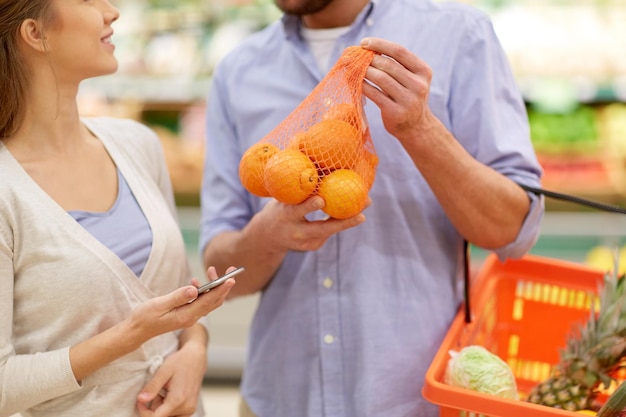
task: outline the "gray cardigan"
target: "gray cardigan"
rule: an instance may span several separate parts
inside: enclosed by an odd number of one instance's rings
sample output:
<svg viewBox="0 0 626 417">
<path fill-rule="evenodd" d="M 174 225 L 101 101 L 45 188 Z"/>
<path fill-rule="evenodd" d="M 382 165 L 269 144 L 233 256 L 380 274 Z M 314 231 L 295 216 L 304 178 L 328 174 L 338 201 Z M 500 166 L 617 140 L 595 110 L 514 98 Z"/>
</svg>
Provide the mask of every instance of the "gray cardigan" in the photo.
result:
<svg viewBox="0 0 626 417">
<path fill-rule="evenodd" d="M 86 126 L 103 142 L 111 157 L 126 179 L 152 229 L 153 237 L 152 251 L 140 280 L 126 264 L 82 227 L 35 183 L 0 142 L 0 417 L 20 412 L 25 416 L 137 416 L 136 396 L 166 356 L 178 349 L 178 333 L 170 333 L 152 339 L 137 350 L 105 367 L 78 384 L 73 375 L 69 360 L 69 347 L 94 335 L 126 318 L 137 304 L 154 296 L 163 294 L 190 283 L 192 273 L 186 258 L 185 246 L 177 221 L 172 189 L 159 140 L 152 130 L 132 120 L 105 118 L 83 119 Z M 200 403 L 197 415 L 203 415 Z"/>
</svg>

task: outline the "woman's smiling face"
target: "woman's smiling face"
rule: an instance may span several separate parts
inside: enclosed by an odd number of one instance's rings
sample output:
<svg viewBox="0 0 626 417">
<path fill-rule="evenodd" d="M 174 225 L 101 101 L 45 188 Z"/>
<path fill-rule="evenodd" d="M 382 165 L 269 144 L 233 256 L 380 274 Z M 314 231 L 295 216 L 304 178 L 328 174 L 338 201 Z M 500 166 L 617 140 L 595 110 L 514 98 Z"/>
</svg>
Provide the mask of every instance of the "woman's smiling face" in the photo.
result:
<svg viewBox="0 0 626 417">
<path fill-rule="evenodd" d="M 45 39 L 48 52 L 58 80 L 74 81 L 112 73 L 117 70 L 118 62 L 114 55 L 115 47 L 111 39 L 113 34 L 112 23 L 118 19 L 119 11 L 107 0 L 52 0 L 53 18 L 51 24 L 45 29 Z"/>
</svg>

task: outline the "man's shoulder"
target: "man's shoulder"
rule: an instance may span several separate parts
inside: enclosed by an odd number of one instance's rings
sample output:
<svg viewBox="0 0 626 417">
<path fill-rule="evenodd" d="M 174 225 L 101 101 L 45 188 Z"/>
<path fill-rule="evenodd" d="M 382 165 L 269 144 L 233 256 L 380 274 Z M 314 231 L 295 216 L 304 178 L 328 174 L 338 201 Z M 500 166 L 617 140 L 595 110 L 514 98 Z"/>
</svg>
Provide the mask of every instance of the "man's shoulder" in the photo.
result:
<svg viewBox="0 0 626 417">
<path fill-rule="evenodd" d="M 272 55 L 276 53 L 276 50 L 284 45 L 284 33 L 281 21 L 277 21 L 262 29 L 251 34 L 240 42 L 227 53 L 223 57 L 217 65 L 217 71 L 225 71 L 229 72 L 236 68 L 243 68 L 247 70 L 253 70 L 257 64 L 265 63 Z"/>
<path fill-rule="evenodd" d="M 448 0 L 446 1 L 439 1 L 434 3 L 434 10 L 437 10 L 441 13 L 448 15 L 448 16 L 471 21 L 490 20 L 489 14 L 475 6 L 455 1 Z"/>
<path fill-rule="evenodd" d="M 468 31 L 474 31 L 491 23 L 490 16 L 483 10 L 471 5 L 449 0 L 380 0 L 382 7 L 374 11 L 379 18 L 383 20 L 386 27 L 391 24 L 395 30 L 400 29 L 419 36 L 436 33 L 453 33 L 462 34 Z"/>
</svg>

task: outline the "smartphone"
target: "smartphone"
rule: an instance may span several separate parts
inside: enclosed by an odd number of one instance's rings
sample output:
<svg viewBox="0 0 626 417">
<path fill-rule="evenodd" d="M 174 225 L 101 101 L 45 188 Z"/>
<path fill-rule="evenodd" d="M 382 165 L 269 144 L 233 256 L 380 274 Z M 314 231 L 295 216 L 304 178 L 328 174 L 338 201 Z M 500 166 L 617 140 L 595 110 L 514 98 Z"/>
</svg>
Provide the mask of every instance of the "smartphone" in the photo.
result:
<svg viewBox="0 0 626 417">
<path fill-rule="evenodd" d="M 230 278 L 244 271 L 245 269 L 244 267 L 240 267 L 236 269 L 215 280 L 205 284 L 198 288 L 198 293 L 201 294 L 207 292 L 211 289 L 216 287 L 220 285 Z"/>
</svg>

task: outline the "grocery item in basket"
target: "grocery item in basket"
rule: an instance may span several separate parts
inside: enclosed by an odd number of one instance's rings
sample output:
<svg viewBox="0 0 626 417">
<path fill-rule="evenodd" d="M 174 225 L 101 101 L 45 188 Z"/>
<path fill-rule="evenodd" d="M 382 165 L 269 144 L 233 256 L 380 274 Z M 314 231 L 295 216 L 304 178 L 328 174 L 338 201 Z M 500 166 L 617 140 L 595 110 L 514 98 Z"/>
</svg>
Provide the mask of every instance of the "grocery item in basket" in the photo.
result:
<svg viewBox="0 0 626 417">
<path fill-rule="evenodd" d="M 626 357 L 626 279 L 618 274 L 619 257 L 616 250 L 614 269 L 605 274 L 602 287 L 598 290 L 599 307 L 591 309 L 589 318 L 585 323 L 575 326 L 565 348 L 561 352 L 559 361 L 550 377 L 533 388 L 527 398 L 529 402 L 572 411 L 587 409 L 598 410 L 607 398 L 606 391 L 615 381 L 614 373 Z"/>
<path fill-rule="evenodd" d="M 464 388 L 500 397 L 512 399 L 519 399 L 517 388 L 516 380 L 511 369 L 508 364 L 499 357 L 481 346 L 475 345 L 470 345 L 458 351 L 450 351 L 450 358 L 447 365 L 445 376 L 445 382 L 450 385 Z"/>
<path fill-rule="evenodd" d="M 597 414 L 598 417 L 623 417 L 626 413 L 626 383 L 621 383 L 614 393 L 610 396 L 606 402 L 602 407 Z"/>
<path fill-rule="evenodd" d="M 242 184 L 250 193 L 262 197 L 273 197 L 286 204 L 298 204 L 314 194 L 322 195 L 326 202 L 325 213 L 332 217 L 345 218 L 357 215 L 364 209 L 368 201 L 367 194 L 374 181 L 378 160 L 369 131 L 363 107 L 362 85 L 366 71 L 375 53 L 357 46 L 352 46 L 345 49 L 338 61 L 313 91 L 277 126 L 243 154 L 239 167 L 239 174 Z M 310 163 L 304 163 L 296 154 L 302 154 Z M 324 195 L 317 192 L 321 189 L 326 189 Z M 327 179 L 332 183 L 324 186 Z M 342 171 L 338 176 L 333 174 Z M 311 165 L 315 172 L 311 173 Z"/>
</svg>

